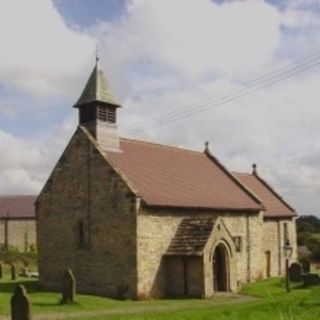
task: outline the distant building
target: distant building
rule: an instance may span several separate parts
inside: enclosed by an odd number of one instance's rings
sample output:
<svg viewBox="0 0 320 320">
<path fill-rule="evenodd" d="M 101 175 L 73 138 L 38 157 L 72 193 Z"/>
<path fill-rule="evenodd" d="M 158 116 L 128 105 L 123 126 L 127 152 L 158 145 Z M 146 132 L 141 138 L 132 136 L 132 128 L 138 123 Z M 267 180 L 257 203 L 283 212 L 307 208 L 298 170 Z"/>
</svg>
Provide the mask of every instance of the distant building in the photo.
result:
<svg viewBox="0 0 320 320">
<path fill-rule="evenodd" d="M 291 261 L 296 260 L 296 213 L 258 174 L 255 166 L 252 174 L 232 174 L 212 155 L 207 146 L 202 153 L 148 142 L 119 138 L 117 127 L 117 109 L 121 106 L 112 95 L 102 72 L 96 65 L 79 100 L 75 106 L 79 111 L 79 125 L 38 198 L 36 202 L 40 282 L 47 289 L 59 289 L 62 275 L 67 268 L 71 268 L 76 276 L 78 289 L 83 292 L 114 296 L 137 298 L 180 296 L 209 297 L 220 291 L 238 291 L 242 283 L 284 274 L 286 249 L 292 249 Z"/>
<path fill-rule="evenodd" d="M 36 199 L 36 195 L 0 195 L 0 250 L 5 251 L 9 249 L 18 249 L 23 252 L 29 250 L 31 245 L 36 245 L 36 231 L 35 212 L 34 203 Z"/>
</svg>

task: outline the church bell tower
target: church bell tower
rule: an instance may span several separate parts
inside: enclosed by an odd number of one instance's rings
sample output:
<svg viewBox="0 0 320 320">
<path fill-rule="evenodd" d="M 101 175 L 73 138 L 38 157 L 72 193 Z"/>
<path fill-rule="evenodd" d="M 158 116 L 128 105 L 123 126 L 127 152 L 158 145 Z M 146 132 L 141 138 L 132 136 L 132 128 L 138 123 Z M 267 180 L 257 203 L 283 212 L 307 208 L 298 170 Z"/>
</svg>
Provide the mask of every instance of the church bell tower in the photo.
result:
<svg viewBox="0 0 320 320">
<path fill-rule="evenodd" d="M 119 140 L 117 124 L 117 109 L 121 106 L 113 96 L 107 81 L 99 65 L 98 57 L 94 68 L 79 99 L 74 106 L 74 107 L 79 109 L 79 124 L 85 127 L 98 142 L 102 149 L 110 151 L 120 151 L 119 144 Z"/>
</svg>

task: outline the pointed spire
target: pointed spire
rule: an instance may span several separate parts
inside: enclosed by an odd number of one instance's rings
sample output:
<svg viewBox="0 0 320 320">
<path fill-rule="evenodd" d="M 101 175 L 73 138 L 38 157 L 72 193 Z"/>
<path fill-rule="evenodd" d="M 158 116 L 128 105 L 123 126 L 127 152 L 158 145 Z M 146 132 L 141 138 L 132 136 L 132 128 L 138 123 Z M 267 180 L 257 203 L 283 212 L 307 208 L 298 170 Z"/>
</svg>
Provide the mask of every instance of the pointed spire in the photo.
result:
<svg viewBox="0 0 320 320">
<path fill-rule="evenodd" d="M 83 105 L 93 102 L 100 102 L 113 105 L 117 107 L 122 107 L 114 97 L 111 91 L 108 83 L 102 71 L 99 67 L 99 57 L 97 52 L 96 55 L 96 64 L 92 72 L 82 93 L 79 99 L 74 106 L 78 108 Z"/>
</svg>

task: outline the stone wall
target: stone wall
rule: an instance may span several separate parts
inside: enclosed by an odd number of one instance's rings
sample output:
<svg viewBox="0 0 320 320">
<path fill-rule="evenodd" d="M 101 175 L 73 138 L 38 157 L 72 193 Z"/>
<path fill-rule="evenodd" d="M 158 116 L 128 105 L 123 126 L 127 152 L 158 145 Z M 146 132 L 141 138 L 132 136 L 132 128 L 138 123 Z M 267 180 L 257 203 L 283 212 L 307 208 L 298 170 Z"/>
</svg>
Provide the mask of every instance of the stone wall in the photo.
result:
<svg viewBox="0 0 320 320">
<path fill-rule="evenodd" d="M 40 280 L 41 285 L 48 289 L 56 289 L 60 288 L 63 272 L 68 268 L 72 270 L 77 280 L 77 287 L 80 292 L 89 292 L 108 296 L 129 297 L 135 298 L 136 294 L 136 232 L 135 197 L 118 174 L 108 164 L 90 137 L 78 128 L 54 170 L 39 198 L 36 206 Z"/>
<path fill-rule="evenodd" d="M 264 267 L 264 276 L 267 277 L 267 255 L 270 255 L 270 277 L 275 276 L 284 275 L 285 271 L 285 258 L 284 254 L 285 234 L 285 229 L 284 225 L 287 224 L 288 232 L 288 238 L 289 242 L 293 249 L 293 252 L 290 261 L 297 261 L 297 249 L 296 226 L 296 219 L 294 218 L 281 219 L 277 218 L 270 219 L 266 218 L 263 225 L 263 251 L 265 255 L 265 258 L 263 263 Z M 269 254 L 265 253 L 269 252 Z"/>
<path fill-rule="evenodd" d="M 238 282 L 232 289 L 237 290 L 243 282 L 252 281 L 259 279 L 263 277 L 262 267 L 261 262 L 263 257 L 262 252 L 262 228 L 263 222 L 261 213 L 257 214 L 249 214 L 217 212 L 213 211 L 166 209 L 162 209 L 142 208 L 139 212 L 137 219 L 137 250 L 138 272 L 138 295 L 142 297 L 154 296 L 163 296 L 166 279 L 165 266 L 162 257 L 165 253 L 182 219 L 191 216 L 201 215 L 199 216 L 221 217 L 226 227 L 230 232 L 232 237 L 237 236 L 241 238 L 241 244 L 240 251 L 236 252 L 237 270 L 237 274 L 236 278 Z M 248 233 L 250 241 L 248 241 Z"/>
<path fill-rule="evenodd" d="M 7 240 L 9 248 L 12 247 L 19 249 L 19 251 L 24 252 L 29 250 L 31 245 L 36 245 L 36 224 L 35 219 L 24 219 L 14 219 L 0 220 L 0 244 L 1 248 L 4 248 L 6 243 L 5 234 L 5 224 L 7 223 L 8 240 Z"/>
<path fill-rule="evenodd" d="M 181 297 L 185 296 L 194 297 L 204 297 L 204 274 L 203 261 L 202 257 L 187 257 L 169 256 L 164 258 L 165 268 L 165 288 L 164 295 L 170 297 Z"/>
<path fill-rule="evenodd" d="M 256 214 L 237 214 L 232 213 L 228 214 L 225 214 L 221 216 L 227 228 L 231 233 L 232 237 L 240 237 L 241 241 L 240 248 L 236 251 L 237 269 L 237 276 L 238 286 L 240 287 L 242 283 L 254 281 L 262 278 L 261 262 L 262 258 L 261 242 L 262 238 L 262 226 L 263 224 L 262 213 Z"/>
</svg>

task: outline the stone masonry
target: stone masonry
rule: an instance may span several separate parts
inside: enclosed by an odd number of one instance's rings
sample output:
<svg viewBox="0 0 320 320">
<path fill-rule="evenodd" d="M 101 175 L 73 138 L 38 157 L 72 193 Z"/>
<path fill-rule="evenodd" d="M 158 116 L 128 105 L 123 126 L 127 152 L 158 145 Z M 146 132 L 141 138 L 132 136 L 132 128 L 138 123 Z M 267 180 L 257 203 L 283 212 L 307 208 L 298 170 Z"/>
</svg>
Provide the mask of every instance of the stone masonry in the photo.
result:
<svg viewBox="0 0 320 320">
<path fill-rule="evenodd" d="M 136 228 L 135 201 L 130 190 L 112 167 L 108 165 L 106 160 L 95 144 L 93 140 L 88 139 L 82 130 L 78 129 L 55 168 L 46 187 L 41 194 L 37 203 L 37 231 L 39 254 L 40 283 L 44 288 L 53 289 L 60 289 L 60 280 L 66 268 L 72 269 L 77 280 L 79 292 L 95 293 L 115 297 L 120 293 L 126 296 L 133 297 L 136 293 Z M 80 244 L 79 225 L 83 226 L 83 238 Z M 47 241 L 48 236 L 54 237 L 55 241 Z"/>
</svg>

